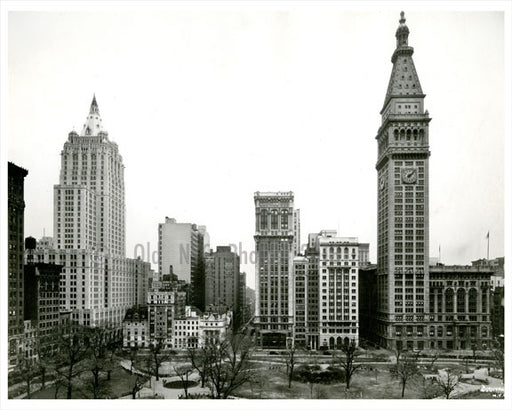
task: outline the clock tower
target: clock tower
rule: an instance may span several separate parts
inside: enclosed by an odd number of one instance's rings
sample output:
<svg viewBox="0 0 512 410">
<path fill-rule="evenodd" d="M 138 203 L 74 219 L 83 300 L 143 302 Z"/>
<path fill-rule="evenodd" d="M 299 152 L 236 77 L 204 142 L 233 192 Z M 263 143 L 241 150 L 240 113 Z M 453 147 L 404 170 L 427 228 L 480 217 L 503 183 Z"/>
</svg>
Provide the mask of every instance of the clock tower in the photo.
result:
<svg viewBox="0 0 512 410">
<path fill-rule="evenodd" d="M 378 176 L 378 219 L 377 288 L 378 301 L 377 308 L 377 334 L 379 344 L 387 348 L 423 349 L 427 338 L 426 323 L 429 319 L 429 170 L 429 113 L 424 107 L 424 96 L 412 57 L 415 50 L 408 45 L 409 30 L 402 11 L 396 34 L 396 48 L 391 59 L 393 66 L 381 114 L 382 122 L 376 137 L 378 144 L 378 157 L 376 165 Z"/>
</svg>

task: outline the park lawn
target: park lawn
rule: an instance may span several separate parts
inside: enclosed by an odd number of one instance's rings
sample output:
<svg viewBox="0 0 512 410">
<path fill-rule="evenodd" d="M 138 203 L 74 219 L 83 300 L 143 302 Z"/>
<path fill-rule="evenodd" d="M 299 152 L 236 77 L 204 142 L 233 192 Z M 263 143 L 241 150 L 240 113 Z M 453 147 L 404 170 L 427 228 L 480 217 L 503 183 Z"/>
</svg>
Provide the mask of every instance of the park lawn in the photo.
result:
<svg viewBox="0 0 512 410">
<path fill-rule="evenodd" d="M 500 394 L 489 392 L 473 391 L 461 395 L 455 396 L 454 399 L 482 399 L 486 400 L 493 399 L 504 399 L 504 396 Z"/>
<path fill-rule="evenodd" d="M 352 379 L 350 389 L 346 391 L 344 383 L 324 384 L 314 384 L 312 390 L 309 384 L 296 381 L 292 381 L 292 385 L 289 389 L 285 369 L 278 370 L 265 368 L 260 368 L 261 376 L 258 383 L 249 383 L 240 387 L 234 394 L 238 397 L 250 399 L 354 399 L 401 399 L 401 386 L 399 382 L 391 377 L 388 371 L 381 368 L 378 372 L 365 370 L 357 371 Z M 421 376 L 406 384 L 405 399 L 422 399 L 420 384 Z"/>
<path fill-rule="evenodd" d="M 112 371 L 110 381 L 106 381 L 106 374 L 102 374 L 103 385 L 109 389 L 108 397 L 112 398 L 117 398 L 129 394 L 130 390 L 128 379 L 130 372 L 119 366 Z M 88 389 L 92 376 L 90 372 L 86 372 L 76 379 L 75 379 L 73 387 L 72 396 L 73 399 L 92 399 L 94 394 Z M 31 399 L 55 399 L 55 386 L 50 384 L 46 389 L 31 393 Z M 60 387 L 57 397 L 59 399 L 66 399 L 67 392 L 65 387 Z"/>
</svg>

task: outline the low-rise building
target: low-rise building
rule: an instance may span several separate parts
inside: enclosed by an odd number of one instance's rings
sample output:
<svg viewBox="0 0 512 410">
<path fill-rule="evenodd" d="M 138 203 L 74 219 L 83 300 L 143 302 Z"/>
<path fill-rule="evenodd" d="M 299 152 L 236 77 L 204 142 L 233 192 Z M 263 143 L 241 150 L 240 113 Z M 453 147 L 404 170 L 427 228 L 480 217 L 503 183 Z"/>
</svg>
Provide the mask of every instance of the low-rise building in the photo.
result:
<svg viewBox="0 0 512 410">
<path fill-rule="evenodd" d="M 232 321 L 233 312 L 229 311 L 222 313 L 209 312 L 202 315 L 197 309 L 191 306 L 186 306 L 184 316 L 175 318 L 173 325 L 173 348 L 181 350 L 184 349 L 191 349 L 201 347 L 210 344 L 217 344 L 225 338 Z"/>
<path fill-rule="evenodd" d="M 123 324 L 123 347 L 134 347 L 143 348 L 148 347 L 150 342 L 149 335 L 149 331 L 148 312 L 146 307 L 134 307 L 127 311 Z"/>
<path fill-rule="evenodd" d="M 426 328 L 416 326 L 412 323 L 401 330 L 400 338 L 404 341 L 404 348 L 411 343 L 417 333 L 425 333 L 429 340 L 427 348 L 436 349 L 470 349 L 474 347 L 484 350 L 490 347 L 492 339 L 491 324 L 491 296 L 490 285 L 492 270 L 489 266 L 449 266 L 439 265 L 430 267 L 430 278 L 429 323 Z"/>
<path fill-rule="evenodd" d="M 223 340 L 226 336 L 227 331 L 232 321 L 232 311 L 221 314 L 213 313 L 208 313 L 200 317 L 198 321 L 198 346 L 201 347 L 205 345 L 217 344 Z"/>
<path fill-rule="evenodd" d="M 176 349 L 188 349 L 197 348 L 199 345 L 198 341 L 199 313 L 197 309 L 191 306 L 185 306 L 185 315 L 175 318 L 173 325 L 173 336 L 172 347 Z"/>
</svg>

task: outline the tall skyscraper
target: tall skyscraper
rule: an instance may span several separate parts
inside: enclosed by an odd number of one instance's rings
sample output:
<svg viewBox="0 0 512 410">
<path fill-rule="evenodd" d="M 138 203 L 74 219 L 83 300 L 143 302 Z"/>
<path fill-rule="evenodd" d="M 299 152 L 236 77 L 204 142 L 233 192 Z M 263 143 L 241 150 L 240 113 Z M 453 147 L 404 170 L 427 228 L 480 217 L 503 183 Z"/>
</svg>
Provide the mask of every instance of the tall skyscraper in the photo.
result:
<svg viewBox="0 0 512 410">
<path fill-rule="evenodd" d="M 293 192 L 257 192 L 254 195 L 255 209 L 256 277 L 256 302 L 254 323 L 258 331 L 258 338 L 260 345 L 264 348 L 286 348 L 288 338 L 293 338 L 294 295 L 293 288 L 293 259 L 298 248 L 294 232 L 297 225 L 294 220 L 295 213 Z"/>
<path fill-rule="evenodd" d="M 233 313 L 235 328 L 239 325 L 241 320 L 239 316 L 240 312 L 240 298 L 239 294 L 240 280 L 240 257 L 234 252 L 232 252 L 230 246 L 217 246 L 216 252 L 211 251 L 205 255 L 205 309 L 211 307 L 216 311 L 220 310 L 220 314 L 230 309 Z"/>
<path fill-rule="evenodd" d="M 57 249 L 84 249 L 101 251 L 115 257 L 125 257 L 125 212 L 124 167 L 117 144 L 108 139 L 108 133 L 103 127 L 96 98 L 94 97 L 80 136 L 74 131 L 70 132 L 61 154 L 61 168 L 59 184 L 54 186 L 54 234 Z"/>
<path fill-rule="evenodd" d="M 409 30 L 402 11 L 396 35 L 396 48 L 391 59 L 393 66 L 383 107 L 381 111 L 382 121 L 376 137 L 378 144 L 378 156 L 376 167 L 378 174 L 378 219 L 377 288 L 378 302 L 377 311 L 379 343 L 383 346 L 393 349 L 396 345 L 396 326 L 423 326 L 428 312 L 429 265 L 429 123 L 431 119 L 424 107 L 424 96 L 412 57 L 414 49 L 408 45 Z M 418 338 L 412 342 L 417 347 Z"/>
<path fill-rule="evenodd" d="M 319 344 L 330 349 L 340 349 L 347 339 L 353 341 L 358 345 L 359 339 L 358 286 L 359 264 L 359 247 L 358 238 L 332 236 L 321 232 L 318 238 L 319 256 L 318 269 L 319 285 L 320 289 L 318 305 L 319 315 Z"/>
<path fill-rule="evenodd" d="M 159 255 L 159 272 L 160 276 L 171 273 L 176 275 L 179 280 L 184 280 L 191 285 L 189 303 L 204 311 L 204 237 L 209 243 L 209 237 L 206 231 L 206 227 L 188 223 L 177 223 L 175 219 L 166 217 L 165 223 L 159 224 L 159 231 L 158 229 L 159 241 L 158 249 Z"/>
<path fill-rule="evenodd" d="M 20 340 L 24 330 L 24 258 L 24 211 L 25 207 L 24 196 L 24 178 L 28 175 L 28 171 L 10 162 L 9 161 L 8 166 L 8 268 L 9 275 L 8 282 L 8 333 L 9 355 L 9 368 L 14 367 L 17 363 L 20 346 Z"/>
<path fill-rule="evenodd" d="M 61 170 L 58 184 L 54 186 L 54 235 L 53 246 L 39 246 L 34 254 L 35 262 L 60 264 L 64 266 L 60 282 L 60 311 L 71 311 L 71 318 L 84 325 L 97 326 L 107 325 L 120 326 L 128 308 L 144 300 L 146 296 L 135 290 L 147 291 L 145 285 L 150 266 L 145 261 L 125 259 L 125 219 L 124 166 L 116 143 L 109 140 L 107 132 L 103 126 L 95 96 L 80 135 L 74 131 L 70 132 L 61 153 Z"/>
</svg>

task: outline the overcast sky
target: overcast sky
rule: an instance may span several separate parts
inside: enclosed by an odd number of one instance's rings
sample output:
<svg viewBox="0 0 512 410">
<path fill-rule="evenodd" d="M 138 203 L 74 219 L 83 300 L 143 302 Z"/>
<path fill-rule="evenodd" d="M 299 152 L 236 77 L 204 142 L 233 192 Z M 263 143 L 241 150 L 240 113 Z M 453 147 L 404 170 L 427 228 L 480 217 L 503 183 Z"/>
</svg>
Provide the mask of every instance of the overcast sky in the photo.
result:
<svg viewBox="0 0 512 410">
<path fill-rule="evenodd" d="M 295 194 L 295 206 L 301 209 L 302 240 L 321 229 L 339 229 L 340 236 L 357 236 L 361 242 L 369 242 L 371 261 L 376 261 L 377 129 L 391 71 L 400 7 L 349 11 L 346 7 L 285 6 L 279 8 L 263 7 L 211 8 L 123 11 L 11 12 L 8 17 L 8 76 L 3 119 L 2 148 L 7 145 L 7 159 L 29 170 L 25 185 L 25 236 L 53 235 L 53 185 L 58 183 L 61 149 L 73 127 L 80 132 L 95 92 L 105 128 L 119 146 L 125 167 L 127 256 L 133 257 L 135 245 L 150 243 L 150 252 L 157 251 L 157 227 L 167 216 L 207 226 L 213 246 L 241 242 L 245 253 L 254 250 L 254 191 L 292 190 Z M 486 234 L 490 230 L 490 258 L 504 255 L 505 120 L 504 16 L 502 12 L 427 11 L 411 5 L 405 11 L 413 57 L 430 115 L 430 256 L 437 256 L 440 244 L 442 263 L 465 264 L 486 256 Z M 247 262 L 248 284 L 254 286 L 254 266 Z"/>
</svg>

